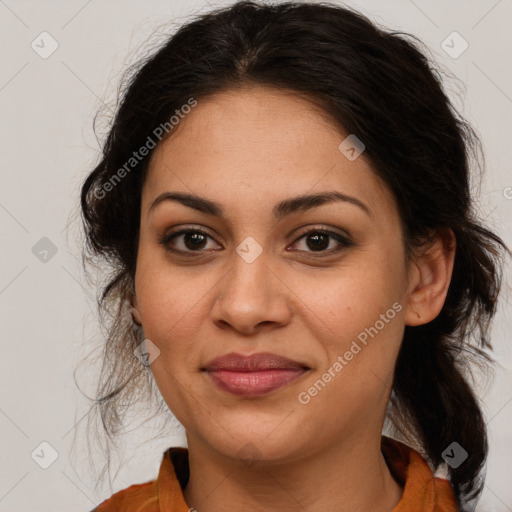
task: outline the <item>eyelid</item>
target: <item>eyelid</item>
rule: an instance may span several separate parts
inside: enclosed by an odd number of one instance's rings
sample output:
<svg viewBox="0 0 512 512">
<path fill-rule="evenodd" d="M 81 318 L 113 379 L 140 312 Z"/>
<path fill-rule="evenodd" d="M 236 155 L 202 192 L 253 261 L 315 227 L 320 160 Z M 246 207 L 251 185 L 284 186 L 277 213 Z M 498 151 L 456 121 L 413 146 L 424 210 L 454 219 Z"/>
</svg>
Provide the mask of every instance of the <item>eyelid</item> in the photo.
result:
<svg viewBox="0 0 512 512">
<path fill-rule="evenodd" d="M 183 227 L 174 231 L 167 232 L 159 238 L 159 244 L 163 246 L 167 251 L 182 254 L 191 254 L 195 253 L 199 254 L 206 251 L 189 251 L 175 250 L 167 249 L 166 247 L 173 239 L 185 234 L 192 233 L 199 233 L 211 239 L 216 243 L 220 245 L 212 234 L 205 228 L 198 226 L 191 225 Z"/>
<path fill-rule="evenodd" d="M 288 252 L 296 252 L 304 254 L 307 258 L 314 259 L 328 258 L 328 257 L 337 255 L 345 249 L 351 247 L 355 244 L 347 233 L 343 234 L 333 230 L 332 228 L 309 226 L 302 233 L 298 235 L 293 244 L 294 245 L 310 234 L 318 233 L 326 235 L 335 240 L 339 244 L 333 249 L 318 251 L 304 251 L 295 249 Z"/>
<path fill-rule="evenodd" d="M 351 237 L 347 232 L 343 231 L 338 228 L 333 228 L 332 227 L 320 224 L 312 224 L 314 225 L 309 225 L 301 229 L 298 234 L 296 232 L 293 237 L 300 237 L 313 231 L 316 232 L 321 232 L 329 234 L 335 234 L 340 237 L 345 238 L 349 241 Z M 339 231 L 335 230 L 338 229 Z"/>
</svg>

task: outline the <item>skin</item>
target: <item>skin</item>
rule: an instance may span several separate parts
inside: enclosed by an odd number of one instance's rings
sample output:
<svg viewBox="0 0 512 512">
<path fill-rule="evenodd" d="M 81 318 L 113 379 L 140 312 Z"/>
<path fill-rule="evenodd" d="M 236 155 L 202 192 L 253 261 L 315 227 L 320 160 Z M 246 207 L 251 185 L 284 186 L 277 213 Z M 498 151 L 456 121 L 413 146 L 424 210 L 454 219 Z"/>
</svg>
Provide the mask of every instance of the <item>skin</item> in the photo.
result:
<svg viewBox="0 0 512 512">
<path fill-rule="evenodd" d="M 190 480 L 183 494 L 188 505 L 200 512 L 237 511 L 328 511 L 390 512 L 400 500 L 403 491 L 391 475 L 380 450 L 381 433 L 391 389 L 393 371 L 405 326 L 424 324 L 437 316 L 443 305 L 452 273 L 454 248 L 449 235 L 440 233 L 406 262 L 400 219 L 395 199 L 363 155 L 351 162 L 337 147 L 346 136 L 323 113 L 303 98 L 267 87 L 257 86 L 225 91 L 200 102 L 153 153 L 142 195 L 140 234 L 135 282 L 134 316 L 161 353 L 150 366 L 158 387 L 169 408 L 185 427 L 189 450 Z M 311 369 L 298 380 L 263 397 L 237 397 L 214 387 L 208 374 L 200 370 L 210 359 L 231 352 L 245 354 L 272 352 L 306 364 Z M 374 323 L 396 303 L 403 307 L 308 404 L 299 403 L 298 394 L 309 389 L 349 348 L 358 335 Z M 368 207 L 369 213 L 349 202 L 333 202 L 277 220 L 271 215 L 275 203 L 293 196 L 334 190 L 356 198 Z M 227 213 L 225 219 L 197 211 L 177 202 L 165 201 L 149 212 L 153 199 L 168 191 L 196 194 L 220 203 Z M 324 248 L 318 251 L 303 233 L 320 227 L 348 237 L 353 245 L 345 246 L 328 236 Z M 165 247 L 159 243 L 165 234 L 184 228 L 201 229 L 209 236 L 198 250 L 182 234 Z M 235 250 L 250 235 L 264 251 L 250 264 Z M 243 458 L 250 446 L 254 452 L 251 465 Z M 171 253 L 170 247 L 189 252 L 183 255 Z M 339 246 L 340 252 L 320 257 Z"/>
</svg>

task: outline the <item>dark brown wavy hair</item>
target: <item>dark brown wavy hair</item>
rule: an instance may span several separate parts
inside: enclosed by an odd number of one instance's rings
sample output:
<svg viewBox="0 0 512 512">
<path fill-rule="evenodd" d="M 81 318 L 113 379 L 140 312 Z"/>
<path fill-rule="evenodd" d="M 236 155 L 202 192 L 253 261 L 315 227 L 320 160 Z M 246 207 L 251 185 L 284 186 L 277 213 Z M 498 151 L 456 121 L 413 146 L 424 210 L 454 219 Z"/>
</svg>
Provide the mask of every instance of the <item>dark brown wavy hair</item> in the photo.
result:
<svg viewBox="0 0 512 512">
<path fill-rule="evenodd" d="M 106 328 L 102 368 L 92 409 L 98 411 L 109 442 L 114 439 L 123 423 L 125 411 L 149 392 L 159 396 L 150 372 L 137 359 L 133 350 L 143 339 L 141 331 L 131 320 L 128 298 L 134 287 L 142 189 L 152 149 L 113 185 L 112 178 L 155 131 L 193 97 L 198 101 L 224 90 L 256 84 L 292 91 L 316 103 L 342 128 L 365 142 L 365 156 L 395 195 L 402 221 L 407 252 L 421 244 L 436 230 L 450 228 L 455 235 L 457 247 L 452 279 L 443 309 L 436 319 L 425 325 L 406 328 L 396 367 L 388 417 L 396 433 L 421 451 L 435 470 L 443 463 L 442 452 L 456 440 L 470 455 L 457 469 L 447 468 L 461 511 L 470 500 L 477 499 L 483 488 L 483 470 L 488 450 L 486 424 L 471 384 L 473 366 L 492 372 L 488 324 L 495 313 L 502 272 L 501 259 L 507 249 L 501 239 L 476 218 L 471 186 L 472 170 L 481 175 L 483 160 L 480 141 L 472 127 L 461 117 L 443 89 L 444 72 L 434 63 L 427 48 L 413 36 L 381 28 L 359 13 L 332 3 L 283 3 L 274 5 L 244 1 L 198 16 L 180 28 L 155 51 L 128 69 L 119 92 L 120 100 L 103 146 L 101 160 L 87 177 L 81 188 L 81 208 L 85 233 L 84 266 L 106 261 L 110 269 L 98 300 L 101 324 Z M 166 408 L 160 397 L 155 405 L 160 413 Z"/>
</svg>

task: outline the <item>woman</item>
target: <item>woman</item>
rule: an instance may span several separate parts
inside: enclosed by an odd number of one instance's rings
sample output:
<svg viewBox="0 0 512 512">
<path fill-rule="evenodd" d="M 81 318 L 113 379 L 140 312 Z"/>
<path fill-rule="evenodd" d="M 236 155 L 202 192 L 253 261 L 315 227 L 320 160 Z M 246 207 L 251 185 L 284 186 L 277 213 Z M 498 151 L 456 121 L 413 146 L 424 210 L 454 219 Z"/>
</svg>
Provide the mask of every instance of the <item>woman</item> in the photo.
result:
<svg viewBox="0 0 512 512">
<path fill-rule="evenodd" d="M 241 2 L 200 17 L 184 26 L 133 72 L 106 141 L 101 161 L 85 181 L 81 198 L 89 256 L 107 259 L 115 272 L 103 291 L 101 306 L 113 313 L 96 403 L 109 436 L 119 421 L 123 402 L 156 385 L 166 405 L 185 428 L 188 448 L 171 448 L 163 454 L 158 479 L 121 490 L 99 506 L 96 511 L 275 511 L 446 512 L 470 509 L 482 490 L 488 437 L 481 410 L 465 374 L 471 361 L 486 363 L 486 328 L 496 309 L 503 242 L 475 218 L 468 180 L 480 146 L 470 126 L 456 112 L 442 89 L 438 72 L 412 37 L 383 30 L 358 13 L 333 4 L 290 3 L 271 5 Z M 385 419 L 400 441 L 382 435 Z"/>
</svg>

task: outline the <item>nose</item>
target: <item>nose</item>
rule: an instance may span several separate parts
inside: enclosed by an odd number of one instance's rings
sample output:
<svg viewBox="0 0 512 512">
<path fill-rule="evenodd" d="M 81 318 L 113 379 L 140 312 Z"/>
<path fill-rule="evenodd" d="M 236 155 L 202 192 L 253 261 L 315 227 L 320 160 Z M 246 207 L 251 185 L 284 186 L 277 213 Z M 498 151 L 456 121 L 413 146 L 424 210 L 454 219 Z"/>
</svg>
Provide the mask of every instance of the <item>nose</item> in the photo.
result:
<svg viewBox="0 0 512 512">
<path fill-rule="evenodd" d="M 220 281 L 210 315 L 212 321 L 220 328 L 230 328 L 247 335 L 254 334 L 260 331 L 284 326 L 290 321 L 292 314 L 290 303 L 290 290 L 279 276 L 277 271 L 272 268 L 272 264 L 263 252 L 252 262 L 247 261 L 236 252 L 233 256 L 234 263 L 231 269 Z"/>
</svg>

